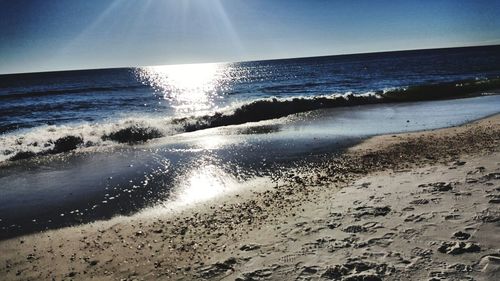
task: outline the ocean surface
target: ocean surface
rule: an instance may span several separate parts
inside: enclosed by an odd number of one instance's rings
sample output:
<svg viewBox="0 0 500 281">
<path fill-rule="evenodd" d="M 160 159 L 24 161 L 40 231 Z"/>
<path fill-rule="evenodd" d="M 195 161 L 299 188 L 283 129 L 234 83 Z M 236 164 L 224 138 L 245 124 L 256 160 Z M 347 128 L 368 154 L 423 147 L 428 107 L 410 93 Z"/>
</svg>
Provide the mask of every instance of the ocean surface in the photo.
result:
<svg viewBox="0 0 500 281">
<path fill-rule="evenodd" d="M 147 208 L 169 204 L 191 204 L 252 184 L 263 178 L 272 178 L 275 171 L 320 154 L 335 153 L 371 135 L 438 128 L 457 125 L 500 112 L 500 46 L 479 47 L 397 52 L 231 63 L 184 65 L 0 75 L 0 239 L 31 232 L 109 218 L 117 214 L 128 215 Z"/>
</svg>

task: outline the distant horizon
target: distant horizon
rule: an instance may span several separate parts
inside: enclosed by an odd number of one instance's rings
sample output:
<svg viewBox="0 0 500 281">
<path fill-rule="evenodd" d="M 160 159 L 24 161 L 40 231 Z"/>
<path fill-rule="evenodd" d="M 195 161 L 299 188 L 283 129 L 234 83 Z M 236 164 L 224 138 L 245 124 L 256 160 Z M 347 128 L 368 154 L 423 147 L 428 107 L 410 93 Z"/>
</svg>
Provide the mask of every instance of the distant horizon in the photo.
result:
<svg viewBox="0 0 500 281">
<path fill-rule="evenodd" d="M 250 60 L 232 61 L 195 62 L 190 63 L 168 64 L 135 65 L 127 65 L 103 67 L 87 68 L 61 69 L 41 71 L 29 72 L 4 73 L 0 73 L 1 76 L 12 75 L 47 73 L 81 71 L 104 70 L 116 69 L 137 68 L 146 67 L 163 66 L 186 65 L 209 64 L 227 64 L 234 63 L 259 62 L 285 60 L 305 59 L 327 57 L 334 57 L 374 54 L 419 51 L 449 49 L 471 48 L 490 47 L 500 46 L 500 44 L 487 44 L 485 45 L 473 45 L 457 46 L 435 47 L 415 49 L 406 49 L 386 50 L 352 53 L 332 54 L 318 55 L 294 57 L 270 58 Z"/>
</svg>

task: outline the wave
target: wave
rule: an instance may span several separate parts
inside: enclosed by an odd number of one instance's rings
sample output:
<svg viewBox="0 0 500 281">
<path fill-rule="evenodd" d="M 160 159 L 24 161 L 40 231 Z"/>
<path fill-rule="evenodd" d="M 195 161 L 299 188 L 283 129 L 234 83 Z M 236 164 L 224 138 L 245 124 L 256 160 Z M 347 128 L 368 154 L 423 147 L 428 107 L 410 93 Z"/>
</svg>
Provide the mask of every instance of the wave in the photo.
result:
<svg viewBox="0 0 500 281">
<path fill-rule="evenodd" d="M 488 79 L 463 80 L 459 81 L 424 85 L 419 85 L 401 89 L 395 89 L 382 94 L 385 101 L 392 102 L 419 101 L 434 100 L 458 98 L 464 97 L 481 95 L 484 91 L 499 90 L 500 88 L 500 77 Z"/>
<path fill-rule="evenodd" d="M 463 80 L 458 82 L 454 82 L 416 86 L 404 88 L 358 94 L 349 93 L 342 95 L 307 97 L 288 99 L 270 99 L 254 101 L 237 108 L 230 114 L 217 113 L 194 118 L 186 118 L 175 120 L 179 123 L 184 122 L 184 128 L 187 132 L 216 127 L 241 124 L 249 122 L 255 122 L 284 117 L 291 114 L 326 108 L 364 105 L 369 104 L 436 100 L 456 98 L 479 95 L 486 91 L 496 89 L 500 89 L 500 77 L 495 79 L 475 80 Z"/>
<path fill-rule="evenodd" d="M 44 155 L 56 154 L 73 150 L 91 147 L 104 147 L 120 143 L 133 144 L 146 141 L 152 139 L 174 134 L 183 131 L 171 122 L 162 118 L 148 117 L 142 117 L 140 118 L 129 118 L 102 123 L 85 123 L 61 125 L 45 125 L 27 129 L 23 129 L 5 134 L 0 136 L 0 162 L 8 160 L 13 161 Z"/>
<path fill-rule="evenodd" d="M 0 162 L 7 160 L 13 161 L 41 155 L 56 154 L 86 147 L 111 145 L 119 143 L 126 144 L 133 144 L 145 142 L 149 140 L 173 135 L 175 134 L 231 125 L 235 125 L 279 118 L 298 113 L 320 109 L 372 104 L 436 100 L 469 97 L 492 93 L 486 92 L 500 89 L 500 78 L 476 80 L 465 80 L 454 82 L 424 85 L 358 94 L 350 93 L 325 96 L 301 97 L 286 99 L 271 98 L 253 101 L 238 106 L 230 110 L 207 115 L 168 119 L 155 117 L 130 118 L 106 123 L 50 126 L 46 125 L 31 129 L 14 132 L 0 136 L 0 147 L 4 148 L 0 153 Z"/>
<path fill-rule="evenodd" d="M 220 112 L 210 115 L 182 118 L 174 120 L 176 124 L 182 124 L 185 132 L 190 132 L 198 130 L 231 125 L 237 125 L 250 122 L 255 122 L 284 117 L 292 114 L 325 108 L 371 104 L 380 102 L 380 97 L 374 93 L 369 93 L 365 95 L 353 95 L 355 94 L 339 95 L 295 98 L 291 99 L 279 99 L 275 98 L 255 101 L 243 105 L 237 108 L 229 114 L 220 113 Z"/>
</svg>

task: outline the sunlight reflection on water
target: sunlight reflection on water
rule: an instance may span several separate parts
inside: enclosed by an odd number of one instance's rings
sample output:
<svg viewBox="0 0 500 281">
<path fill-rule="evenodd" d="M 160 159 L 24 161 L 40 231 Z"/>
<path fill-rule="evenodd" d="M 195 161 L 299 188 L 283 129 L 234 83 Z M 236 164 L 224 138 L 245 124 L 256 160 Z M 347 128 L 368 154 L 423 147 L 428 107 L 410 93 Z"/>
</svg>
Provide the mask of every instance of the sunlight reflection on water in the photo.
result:
<svg viewBox="0 0 500 281">
<path fill-rule="evenodd" d="M 186 113 L 208 111 L 216 106 L 215 100 L 221 98 L 231 79 L 230 73 L 231 69 L 227 64 L 208 63 L 206 64 L 196 64 L 155 66 L 139 68 L 137 72 L 138 77 L 143 83 L 151 86 L 165 100 L 170 102 L 173 108 L 180 112 Z"/>
</svg>

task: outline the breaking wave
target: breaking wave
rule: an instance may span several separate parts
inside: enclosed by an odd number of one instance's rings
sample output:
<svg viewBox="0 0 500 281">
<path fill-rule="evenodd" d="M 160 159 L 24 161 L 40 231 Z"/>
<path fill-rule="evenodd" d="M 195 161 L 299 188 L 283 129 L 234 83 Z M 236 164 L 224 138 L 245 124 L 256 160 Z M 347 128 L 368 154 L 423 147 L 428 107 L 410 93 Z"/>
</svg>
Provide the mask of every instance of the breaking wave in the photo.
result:
<svg viewBox="0 0 500 281">
<path fill-rule="evenodd" d="M 385 103 L 416 101 L 425 101 L 469 97 L 489 94 L 494 90 L 500 89 L 500 78 L 493 79 L 465 80 L 456 82 L 422 85 L 361 94 L 348 93 L 340 95 L 336 94 L 327 96 L 303 97 L 288 99 L 271 98 L 258 100 L 237 106 L 233 109 L 202 116 L 197 116 L 169 119 L 155 117 L 145 118 L 132 118 L 105 123 L 87 123 L 51 126 L 47 125 L 8 133 L 0 136 L 0 162 L 8 160 L 12 161 L 29 158 L 40 155 L 56 154 L 86 147 L 114 145 L 118 143 L 127 144 L 141 143 L 153 139 L 174 135 L 180 133 L 231 125 L 235 125 L 284 117 L 288 115 L 319 109 Z"/>
</svg>

